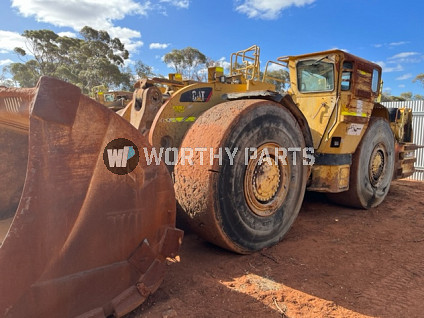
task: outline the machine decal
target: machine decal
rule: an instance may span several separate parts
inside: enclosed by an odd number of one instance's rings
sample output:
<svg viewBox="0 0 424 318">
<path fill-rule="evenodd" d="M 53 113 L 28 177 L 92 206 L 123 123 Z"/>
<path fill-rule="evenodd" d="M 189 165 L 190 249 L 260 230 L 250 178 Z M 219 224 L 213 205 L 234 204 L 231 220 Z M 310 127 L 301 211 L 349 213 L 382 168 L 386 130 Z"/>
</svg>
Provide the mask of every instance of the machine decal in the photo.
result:
<svg viewBox="0 0 424 318">
<path fill-rule="evenodd" d="M 201 88 L 197 88 L 183 93 L 180 98 L 180 102 L 208 102 L 212 95 L 212 91 L 213 91 L 212 87 L 205 87 Z"/>
<path fill-rule="evenodd" d="M 363 124 L 358 124 L 352 123 L 348 125 L 346 131 L 347 129 L 347 135 L 360 135 L 364 126 Z"/>
</svg>

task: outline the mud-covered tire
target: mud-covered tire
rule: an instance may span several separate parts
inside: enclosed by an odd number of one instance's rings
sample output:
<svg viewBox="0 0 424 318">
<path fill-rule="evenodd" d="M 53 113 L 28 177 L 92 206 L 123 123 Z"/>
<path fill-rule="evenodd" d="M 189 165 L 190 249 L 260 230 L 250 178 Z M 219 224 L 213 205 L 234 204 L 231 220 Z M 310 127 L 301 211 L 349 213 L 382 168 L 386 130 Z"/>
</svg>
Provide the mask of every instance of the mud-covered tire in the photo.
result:
<svg viewBox="0 0 424 318">
<path fill-rule="evenodd" d="M 394 147 L 394 137 L 388 122 L 382 118 L 371 118 L 366 132 L 357 149 L 353 155 L 350 175 L 349 190 L 345 192 L 333 194 L 328 194 L 329 198 L 336 203 L 352 207 L 366 209 L 378 206 L 385 198 L 389 190 L 393 175 L 394 167 L 394 158 L 395 154 Z"/>
<path fill-rule="evenodd" d="M 273 102 L 257 100 L 225 102 L 203 113 L 187 133 L 183 141 L 181 149 L 192 147 L 202 147 L 208 150 L 212 148 L 214 154 L 218 154 L 221 147 L 223 155 L 221 165 L 216 158 L 211 165 L 209 152 L 205 156 L 204 165 L 200 164 L 199 152 L 194 152 L 193 165 L 181 164 L 181 159 L 175 169 L 175 188 L 177 200 L 181 208 L 182 216 L 190 225 L 192 229 L 205 239 L 224 248 L 240 253 L 250 253 L 279 242 L 290 227 L 298 214 L 303 200 L 308 171 L 308 167 L 303 165 L 302 151 L 288 152 L 287 159 L 275 155 L 273 148 L 293 148 L 304 149 L 305 145 L 304 138 L 295 118 L 287 109 Z M 260 165 L 258 160 L 266 147 L 270 159 Z M 257 158 L 248 153 L 244 150 L 251 147 L 258 148 Z M 233 153 L 237 149 L 232 163 L 226 149 Z"/>
</svg>

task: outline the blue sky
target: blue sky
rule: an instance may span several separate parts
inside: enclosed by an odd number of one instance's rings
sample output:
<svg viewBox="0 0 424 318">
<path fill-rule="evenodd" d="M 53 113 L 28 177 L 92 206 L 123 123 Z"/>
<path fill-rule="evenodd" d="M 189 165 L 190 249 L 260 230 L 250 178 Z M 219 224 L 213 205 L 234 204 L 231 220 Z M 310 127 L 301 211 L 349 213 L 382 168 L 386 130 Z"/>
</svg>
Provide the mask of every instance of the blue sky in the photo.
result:
<svg viewBox="0 0 424 318">
<path fill-rule="evenodd" d="M 155 71 L 165 75 L 172 71 L 160 58 L 170 50 L 193 46 L 212 59 L 227 62 L 231 53 L 255 44 L 261 46 L 261 63 L 285 55 L 293 55 L 338 48 L 380 64 L 383 68 L 384 88 L 394 96 L 407 91 L 424 95 L 424 88 L 418 83 L 412 83 L 413 78 L 424 71 L 424 1 L 368 0 L 171 0 L 125 0 L 1 0 L 0 5 L 0 67 L 18 59 L 13 53 L 13 47 L 23 45 L 19 34 L 28 29 L 53 29 L 56 33 L 75 34 L 85 25 L 108 31 L 111 35 L 120 37 L 130 51 L 129 65 L 135 61 L 140 60 L 153 67 Z"/>
</svg>

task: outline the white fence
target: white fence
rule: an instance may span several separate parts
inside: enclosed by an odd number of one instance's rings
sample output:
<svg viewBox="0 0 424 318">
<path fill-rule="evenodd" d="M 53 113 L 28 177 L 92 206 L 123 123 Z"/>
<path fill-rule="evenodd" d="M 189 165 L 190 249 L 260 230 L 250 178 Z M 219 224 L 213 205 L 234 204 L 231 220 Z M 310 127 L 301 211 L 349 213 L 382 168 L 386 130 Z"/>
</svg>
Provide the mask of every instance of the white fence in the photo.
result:
<svg viewBox="0 0 424 318">
<path fill-rule="evenodd" d="M 392 108 L 396 108 L 407 107 L 412 109 L 413 115 L 413 131 L 414 143 L 418 145 L 424 145 L 424 101 L 404 101 L 400 102 L 383 102 L 382 104 L 387 107 Z M 424 149 L 422 148 L 416 151 L 417 161 L 415 165 L 416 172 L 409 179 L 424 181 Z"/>
</svg>

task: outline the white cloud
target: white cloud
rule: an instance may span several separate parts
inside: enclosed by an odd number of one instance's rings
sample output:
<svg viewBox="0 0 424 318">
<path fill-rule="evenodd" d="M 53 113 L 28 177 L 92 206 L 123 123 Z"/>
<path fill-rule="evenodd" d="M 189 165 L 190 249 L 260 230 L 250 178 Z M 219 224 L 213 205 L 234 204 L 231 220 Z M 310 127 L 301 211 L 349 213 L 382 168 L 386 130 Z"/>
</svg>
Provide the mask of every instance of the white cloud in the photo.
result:
<svg viewBox="0 0 424 318">
<path fill-rule="evenodd" d="M 243 0 L 243 3 L 236 7 L 236 11 L 245 14 L 250 18 L 257 18 L 270 20 L 277 19 L 283 10 L 288 8 L 292 6 L 301 7 L 306 5 L 311 4 L 317 0 Z M 240 0 L 237 1 L 240 2 Z"/>
<path fill-rule="evenodd" d="M 389 60 L 402 59 L 404 59 L 419 55 L 419 53 L 417 52 L 403 52 L 398 54 L 397 54 L 389 58 Z"/>
<path fill-rule="evenodd" d="M 164 49 L 168 48 L 170 44 L 168 43 L 151 43 L 149 46 L 150 49 Z"/>
<path fill-rule="evenodd" d="M 406 80 L 411 78 L 414 76 L 410 73 L 406 73 L 408 74 L 405 74 L 396 78 L 396 80 Z"/>
<path fill-rule="evenodd" d="M 8 65 L 9 64 L 13 63 L 13 61 L 9 59 L 3 59 L 5 60 L 0 60 L 0 66 Z"/>
<path fill-rule="evenodd" d="M 420 53 L 416 52 L 401 52 L 389 58 L 388 59 L 389 62 L 396 63 L 419 63 L 423 61 L 424 57 Z"/>
<path fill-rule="evenodd" d="M 167 3 L 176 7 L 187 9 L 189 6 L 190 1 L 188 0 L 160 0 L 161 3 Z"/>
<path fill-rule="evenodd" d="M 345 52 L 349 53 L 349 50 L 341 48 L 335 47 L 328 49 L 331 50 L 341 50 Z"/>
<path fill-rule="evenodd" d="M 77 34 L 73 32 L 59 32 L 58 35 L 62 37 L 66 37 L 64 36 L 71 38 L 77 38 Z"/>
<path fill-rule="evenodd" d="M 382 43 L 373 44 L 373 47 L 377 48 L 386 47 L 392 49 L 395 47 L 403 45 L 410 43 L 409 41 L 397 41 L 399 42 Z"/>
<path fill-rule="evenodd" d="M 113 26 L 112 20 L 122 20 L 126 15 L 137 14 L 146 15 L 149 8 L 150 2 L 148 1 L 143 5 L 132 0 L 127 0 L 124 6 L 121 0 L 109 0 L 106 6 L 103 0 L 58 0 L 54 1 L 48 0 L 12 0 L 12 7 L 18 9 L 19 13 L 25 17 L 35 16 L 36 21 L 50 23 L 57 26 L 67 27 L 68 26 L 73 28 L 79 30 L 86 25 L 92 26 L 93 28 L 107 30 Z"/>
<path fill-rule="evenodd" d="M 397 42 L 393 42 L 389 43 L 389 46 L 399 46 L 404 45 L 410 43 L 407 41 L 401 41 Z"/>
<path fill-rule="evenodd" d="M 17 47 L 25 48 L 25 38 L 20 35 L 19 33 L 15 32 L 0 30 L 0 53 L 8 53 L 13 52 L 14 48 Z"/>
<path fill-rule="evenodd" d="M 141 33 L 138 31 L 123 27 L 113 27 L 106 31 L 112 36 L 110 37 L 118 37 L 125 46 L 126 49 L 130 52 L 135 52 L 138 48 L 143 46 L 145 44 L 140 40 L 133 40 L 136 39 L 141 38 Z"/>
<path fill-rule="evenodd" d="M 398 85 L 399 88 L 403 88 L 407 87 L 403 84 Z"/>
<path fill-rule="evenodd" d="M 231 64 L 231 63 L 226 60 L 226 57 L 221 57 L 220 59 L 215 62 L 215 66 L 219 66 L 223 68 L 224 68 L 224 72 L 229 72 Z"/>
<path fill-rule="evenodd" d="M 282 66 L 278 64 L 273 63 L 269 63 L 268 66 L 267 71 L 275 71 L 282 70 L 286 69 L 287 71 L 287 68 Z"/>
<path fill-rule="evenodd" d="M 399 64 L 397 64 L 393 66 L 387 66 L 386 62 L 380 61 L 375 62 L 375 63 L 381 66 L 383 70 L 383 73 L 395 72 L 402 71 L 404 70 L 403 66 Z"/>
<path fill-rule="evenodd" d="M 25 17 L 33 17 L 39 22 L 43 22 L 62 27 L 70 27 L 77 31 L 88 25 L 99 30 L 105 30 L 113 37 L 119 37 L 126 46 L 129 51 L 133 51 L 144 44 L 140 41 L 132 39 L 141 37 L 140 32 L 126 28 L 114 26 L 114 21 L 123 19 L 128 15 L 147 15 L 148 11 L 153 7 L 149 0 L 141 4 L 133 0 L 127 0 L 124 5 L 121 0 L 109 0 L 106 5 L 103 0 L 58 0 L 54 1 L 48 0 L 12 0 L 12 7 L 16 8 L 21 15 Z"/>
</svg>

